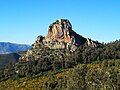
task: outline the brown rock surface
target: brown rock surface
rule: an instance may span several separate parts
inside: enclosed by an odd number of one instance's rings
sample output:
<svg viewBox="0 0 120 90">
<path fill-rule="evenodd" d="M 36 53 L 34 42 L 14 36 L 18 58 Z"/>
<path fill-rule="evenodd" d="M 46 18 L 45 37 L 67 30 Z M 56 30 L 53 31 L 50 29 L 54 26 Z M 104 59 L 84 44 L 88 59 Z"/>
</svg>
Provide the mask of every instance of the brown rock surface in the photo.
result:
<svg viewBox="0 0 120 90">
<path fill-rule="evenodd" d="M 50 48 L 51 49 L 57 49 L 55 48 L 60 49 L 66 49 L 64 48 L 68 49 L 73 52 L 74 51 L 78 48 L 76 47 L 78 47 L 86 42 L 88 43 L 88 46 L 95 47 L 96 45 L 91 39 L 87 39 L 78 34 L 72 30 L 72 26 L 70 22 L 68 21 L 70 20 L 64 19 L 60 19 L 50 25 L 48 28 L 48 33 L 45 37 L 39 36 L 38 35 L 37 39 L 34 44 L 33 47 L 34 49 L 37 45 L 38 47 L 38 44 L 41 44 L 45 46 Z"/>
<path fill-rule="evenodd" d="M 49 26 L 48 31 L 48 33 L 46 37 L 45 36 L 46 41 L 48 41 L 52 39 L 53 40 L 63 41 L 67 43 L 69 43 L 71 40 L 70 34 L 70 30 L 72 30 L 72 28 L 71 24 L 68 20 L 64 19 L 65 20 L 62 19 L 60 19 L 58 20 Z"/>
</svg>

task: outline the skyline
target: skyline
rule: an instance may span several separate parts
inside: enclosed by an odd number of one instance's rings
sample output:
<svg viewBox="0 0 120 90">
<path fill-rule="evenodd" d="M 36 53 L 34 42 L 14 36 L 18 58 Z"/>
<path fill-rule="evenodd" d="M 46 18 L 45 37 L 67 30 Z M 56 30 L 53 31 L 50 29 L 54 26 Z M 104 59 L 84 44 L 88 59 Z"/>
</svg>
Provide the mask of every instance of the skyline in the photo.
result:
<svg viewBox="0 0 120 90">
<path fill-rule="evenodd" d="M 50 0 L 1 0 L 0 3 L 0 42 L 7 42 L 25 44 L 30 44 L 30 45 L 34 43 L 37 37 L 37 36 L 41 35 L 45 36 L 47 34 L 48 30 L 48 26 L 54 22 L 58 19 L 63 18 L 70 20 L 73 30 L 84 37 L 93 39 L 98 41 L 108 43 L 106 42 L 114 41 L 120 39 L 120 1 L 118 0 L 73 0 L 75 1 L 69 0 L 63 0 L 59 1 L 55 0 L 48 1 Z"/>
</svg>

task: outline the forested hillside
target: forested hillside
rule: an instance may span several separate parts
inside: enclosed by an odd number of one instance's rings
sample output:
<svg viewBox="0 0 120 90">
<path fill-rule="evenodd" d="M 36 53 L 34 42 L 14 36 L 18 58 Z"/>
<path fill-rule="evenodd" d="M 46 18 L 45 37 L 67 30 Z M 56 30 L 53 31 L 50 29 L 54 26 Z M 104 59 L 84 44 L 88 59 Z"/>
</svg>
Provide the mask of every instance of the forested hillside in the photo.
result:
<svg viewBox="0 0 120 90">
<path fill-rule="evenodd" d="M 69 52 L 68 50 L 62 49 L 50 49 L 46 47 L 40 46 L 41 47 L 40 51 L 36 48 L 35 52 L 42 52 L 37 55 L 42 56 L 41 58 L 37 60 L 32 60 L 35 59 L 31 57 L 29 61 L 20 61 L 16 64 L 13 66 L 6 67 L 6 68 L 0 71 L 0 88 L 3 89 L 7 89 L 11 90 L 16 89 L 38 89 L 38 88 L 42 90 L 89 90 L 119 90 L 120 88 L 120 42 L 118 39 L 117 41 L 106 44 L 102 44 L 98 47 L 88 47 L 86 43 L 80 47 L 74 52 Z"/>
<path fill-rule="evenodd" d="M 9 54 L 0 54 L 0 69 L 5 68 L 5 67 L 11 65 L 9 64 L 13 65 L 18 62 L 20 55 L 16 53 L 11 53 Z"/>
<path fill-rule="evenodd" d="M 13 65 L 18 62 L 20 57 L 25 53 L 27 52 L 25 51 L 20 51 L 16 53 L 4 54 L 0 54 L 0 69 L 7 67 L 5 66 Z"/>
</svg>

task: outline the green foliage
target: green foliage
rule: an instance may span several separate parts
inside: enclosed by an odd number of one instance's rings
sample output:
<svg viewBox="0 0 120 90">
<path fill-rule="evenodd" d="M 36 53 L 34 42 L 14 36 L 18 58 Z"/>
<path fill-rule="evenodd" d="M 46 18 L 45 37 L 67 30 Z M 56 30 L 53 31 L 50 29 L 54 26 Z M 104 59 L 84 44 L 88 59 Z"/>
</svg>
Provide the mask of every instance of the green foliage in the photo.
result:
<svg viewBox="0 0 120 90">
<path fill-rule="evenodd" d="M 114 42 L 99 46 L 100 47 L 94 48 L 88 47 L 86 44 L 82 46 L 77 50 L 74 52 L 69 52 L 68 50 L 62 49 L 50 49 L 46 47 L 40 46 L 41 48 L 30 49 L 34 51 L 33 55 L 28 57 L 29 60 L 21 61 L 20 61 L 14 65 L 11 64 L 5 68 L 0 70 L 0 89 L 6 89 L 10 88 L 11 90 L 16 89 L 36 89 L 40 88 L 42 90 L 119 90 L 120 88 L 120 41 L 116 41 Z"/>
<path fill-rule="evenodd" d="M 16 64 L 14 63 L 18 62 L 18 60 L 20 56 L 20 55 L 16 53 L 13 53 L 9 54 L 0 54 L 0 69 L 5 68 L 5 66 L 8 66 L 10 64 Z"/>
<path fill-rule="evenodd" d="M 0 82 L 0 89 L 7 89 L 11 90 L 16 89 L 20 90 L 23 89 L 32 89 L 49 90 L 119 90 L 120 88 L 120 64 L 119 65 L 116 63 L 120 63 L 120 60 L 120 59 L 116 60 L 104 60 L 100 62 L 97 62 L 89 64 L 79 64 L 73 68 L 65 69 L 57 72 L 51 71 L 43 74 L 38 77 L 26 78 L 20 78 L 17 80 L 8 80 Z"/>
</svg>

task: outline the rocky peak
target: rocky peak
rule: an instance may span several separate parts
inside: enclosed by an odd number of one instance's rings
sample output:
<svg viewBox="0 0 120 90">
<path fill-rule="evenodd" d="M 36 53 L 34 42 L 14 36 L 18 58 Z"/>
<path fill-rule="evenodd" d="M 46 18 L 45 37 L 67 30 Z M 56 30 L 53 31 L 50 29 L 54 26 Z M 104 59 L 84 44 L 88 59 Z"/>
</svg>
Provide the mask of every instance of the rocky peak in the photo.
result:
<svg viewBox="0 0 120 90">
<path fill-rule="evenodd" d="M 76 50 L 77 48 L 78 47 L 86 42 L 87 42 L 88 46 L 94 47 L 96 46 L 95 41 L 94 43 L 91 39 L 87 39 L 83 37 L 75 32 L 74 31 L 72 28 L 72 26 L 69 20 L 65 19 L 58 19 L 60 20 L 56 20 L 56 22 L 52 23 L 48 28 L 48 33 L 45 37 L 41 36 L 38 36 L 36 41 L 35 42 L 33 46 L 33 48 L 35 48 L 39 46 L 39 44 L 41 44 L 45 46 L 50 48 L 51 49 L 65 49 L 65 48 L 72 52 Z"/>
<path fill-rule="evenodd" d="M 48 33 L 46 37 L 45 36 L 46 41 L 55 40 L 59 41 L 63 41 L 67 43 L 70 43 L 71 41 L 70 31 L 72 30 L 72 26 L 70 22 L 68 21 L 70 20 L 64 19 L 60 19 L 58 20 L 49 26 L 48 31 Z"/>
<path fill-rule="evenodd" d="M 34 48 L 39 44 L 44 44 L 42 43 L 44 38 L 42 35 L 39 35 L 36 40 L 34 44 L 33 43 L 33 48 Z"/>
<path fill-rule="evenodd" d="M 20 58 L 20 61 L 25 60 L 27 61 L 32 60 L 37 60 L 41 58 L 45 55 L 49 53 L 46 52 L 51 52 L 52 50 L 50 49 L 61 50 L 65 50 L 69 52 L 73 52 L 79 47 L 82 45 L 86 45 L 87 43 L 87 46 L 93 47 L 97 47 L 98 43 L 88 38 L 85 38 L 75 32 L 72 28 L 72 26 L 70 22 L 68 21 L 70 20 L 64 19 L 60 19 L 50 25 L 48 28 L 48 33 L 45 37 L 41 36 L 41 35 L 37 37 L 37 39 L 33 45 L 33 48 L 27 51 L 27 53 Z"/>
</svg>

